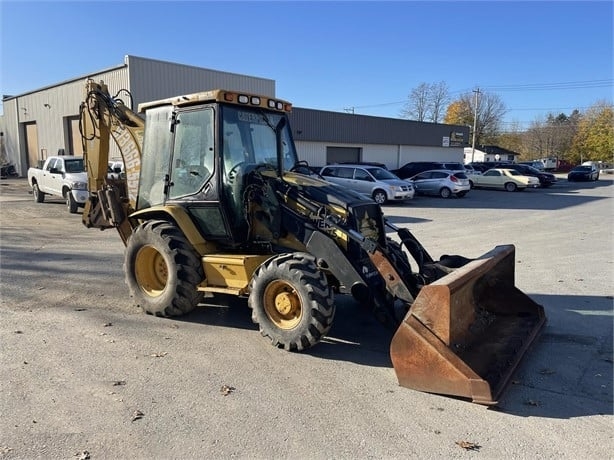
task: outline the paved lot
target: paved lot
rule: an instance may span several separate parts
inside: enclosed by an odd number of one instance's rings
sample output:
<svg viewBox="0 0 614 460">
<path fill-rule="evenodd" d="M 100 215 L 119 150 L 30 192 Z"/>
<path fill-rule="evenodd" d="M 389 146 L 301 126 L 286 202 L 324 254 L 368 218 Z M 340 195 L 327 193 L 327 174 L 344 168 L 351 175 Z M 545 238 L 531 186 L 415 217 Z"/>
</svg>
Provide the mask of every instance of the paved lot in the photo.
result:
<svg viewBox="0 0 614 460">
<path fill-rule="evenodd" d="M 461 200 L 419 197 L 407 204 L 384 207 L 386 213 L 395 224 L 409 227 L 434 257 L 449 252 L 475 257 L 502 243 L 516 244 L 516 281 L 519 288 L 545 307 L 549 323 L 494 410 L 456 399 L 399 388 L 387 353 L 391 336 L 349 298 L 338 297 L 337 317 L 329 338 L 307 353 L 292 354 L 270 347 L 253 326 L 245 302 L 237 301 L 205 306 L 180 319 L 166 320 L 146 315 L 132 307 L 122 273 L 123 247 L 116 232 L 87 229 L 80 222 L 81 215 L 69 215 L 61 201 L 35 204 L 23 179 L 0 181 L 0 459 L 128 458 L 132 459 L 201 458 L 313 459 L 328 458 L 543 458 L 595 459 L 612 458 L 614 435 L 612 353 L 614 275 L 612 229 L 614 180 L 610 175 L 595 183 L 567 183 L 564 179 L 551 189 L 514 193 L 474 190 Z M 463 440 L 480 446 L 467 451 L 457 444 Z M 235 389 L 225 396 L 220 390 L 224 384 Z"/>
</svg>

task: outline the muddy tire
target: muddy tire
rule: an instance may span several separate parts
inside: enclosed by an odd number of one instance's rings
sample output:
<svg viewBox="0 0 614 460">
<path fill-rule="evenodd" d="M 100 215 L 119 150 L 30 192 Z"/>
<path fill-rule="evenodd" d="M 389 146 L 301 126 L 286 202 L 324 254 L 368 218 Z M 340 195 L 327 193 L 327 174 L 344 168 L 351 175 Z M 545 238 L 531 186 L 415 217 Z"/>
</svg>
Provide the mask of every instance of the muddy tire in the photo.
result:
<svg viewBox="0 0 614 460">
<path fill-rule="evenodd" d="M 149 314 L 165 317 L 178 316 L 192 311 L 203 299 L 203 293 L 198 291 L 196 286 L 204 280 L 204 274 L 200 258 L 190 245 L 181 231 L 172 223 L 157 220 L 147 222 L 137 227 L 127 243 L 124 262 L 125 280 L 136 304 Z"/>
<path fill-rule="evenodd" d="M 264 263 L 254 275 L 250 284 L 250 292 L 248 304 L 252 311 L 252 321 L 259 326 L 261 334 L 269 339 L 274 346 L 291 351 L 300 351 L 314 346 L 327 334 L 331 327 L 335 311 L 332 291 L 328 285 L 325 275 L 316 267 L 315 258 L 307 253 L 295 253 L 281 255 Z"/>
<path fill-rule="evenodd" d="M 45 197 L 45 193 L 41 192 L 37 183 L 32 184 L 32 190 L 34 199 L 36 203 L 40 203 L 44 202 Z"/>
</svg>

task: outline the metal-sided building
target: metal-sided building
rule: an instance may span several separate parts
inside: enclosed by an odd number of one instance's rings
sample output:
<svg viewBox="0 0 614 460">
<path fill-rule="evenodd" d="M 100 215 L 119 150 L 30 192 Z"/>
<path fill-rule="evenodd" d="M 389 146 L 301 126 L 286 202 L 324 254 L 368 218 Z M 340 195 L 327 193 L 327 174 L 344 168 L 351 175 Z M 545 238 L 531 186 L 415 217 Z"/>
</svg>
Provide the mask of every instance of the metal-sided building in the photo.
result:
<svg viewBox="0 0 614 460">
<path fill-rule="evenodd" d="M 104 81 L 112 94 L 117 93 L 127 104 L 131 100 L 135 111 L 139 103 L 217 88 L 254 93 L 266 96 L 276 97 L 274 80 L 127 55 L 123 64 L 16 96 L 3 96 L 3 114 L 0 118 L 0 130 L 3 134 L 3 156 L 14 165 L 22 176 L 26 175 L 27 169 L 50 155 L 61 153 L 79 156 L 83 154 L 79 129 L 79 106 L 84 97 L 84 83 L 87 78 Z M 370 161 L 383 163 L 392 169 L 410 161 L 428 160 L 445 161 L 462 161 L 464 148 L 469 135 L 468 127 L 323 111 L 296 107 L 289 116 L 299 156 L 314 166 L 343 161 Z M 111 155 L 119 156 L 119 151 L 113 150 Z"/>
</svg>

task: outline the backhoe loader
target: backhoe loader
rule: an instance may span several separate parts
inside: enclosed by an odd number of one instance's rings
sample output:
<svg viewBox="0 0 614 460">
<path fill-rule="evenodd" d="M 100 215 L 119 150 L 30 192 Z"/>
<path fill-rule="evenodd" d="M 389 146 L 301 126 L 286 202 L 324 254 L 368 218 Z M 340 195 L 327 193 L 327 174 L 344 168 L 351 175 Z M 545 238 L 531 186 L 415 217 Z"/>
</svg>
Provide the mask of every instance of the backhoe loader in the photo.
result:
<svg viewBox="0 0 614 460">
<path fill-rule="evenodd" d="M 220 293 L 246 297 L 252 320 L 272 345 L 291 351 L 304 350 L 317 344 L 330 330 L 335 314 L 334 294 L 348 294 L 371 308 L 376 318 L 395 331 L 389 353 L 400 385 L 411 389 L 465 398 L 484 405 L 494 405 L 521 359 L 545 323 L 544 309 L 514 286 L 514 245 L 501 245 L 474 260 L 454 255 L 434 260 L 410 231 L 387 222 L 380 206 L 372 200 L 310 175 L 307 163 L 298 160 L 287 116 L 292 104 L 279 99 L 234 91 L 212 90 L 140 104 L 136 112 L 117 95 L 112 96 L 104 82 L 87 81 L 80 112 L 80 124 L 90 195 L 82 219 L 87 228 L 116 228 L 126 246 L 124 262 L 125 279 L 134 301 L 147 313 L 164 317 L 186 314 L 196 307 L 206 294 Z M 111 140 L 117 145 L 125 165 L 125 177 L 116 179 L 106 176 Z"/>
</svg>

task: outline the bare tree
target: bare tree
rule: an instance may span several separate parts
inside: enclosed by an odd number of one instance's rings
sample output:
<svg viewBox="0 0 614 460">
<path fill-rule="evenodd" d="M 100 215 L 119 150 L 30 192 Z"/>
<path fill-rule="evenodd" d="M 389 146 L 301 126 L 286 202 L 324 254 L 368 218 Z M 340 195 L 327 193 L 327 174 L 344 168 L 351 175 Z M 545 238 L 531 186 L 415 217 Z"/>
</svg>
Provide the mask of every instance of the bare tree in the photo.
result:
<svg viewBox="0 0 614 460">
<path fill-rule="evenodd" d="M 430 115 L 430 121 L 437 123 L 443 118 L 445 110 L 450 100 L 449 89 L 447 84 L 443 81 L 430 85 L 429 101 Z"/>
<path fill-rule="evenodd" d="M 449 92 L 447 84 L 443 81 L 435 84 L 430 84 L 423 82 L 412 90 L 404 107 L 400 113 L 400 117 L 420 121 L 429 121 L 437 123 L 442 117 L 445 108 L 449 101 Z"/>
<path fill-rule="evenodd" d="M 401 117 L 419 121 L 425 121 L 427 115 L 429 94 L 429 85 L 426 83 L 422 83 L 412 90 L 404 107 L 401 112 Z"/>
<path fill-rule="evenodd" d="M 463 94 L 449 105 L 444 119 L 446 123 L 468 125 L 473 126 L 475 117 L 476 135 L 476 144 L 483 144 L 493 142 L 497 137 L 500 132 L 501 123 L 507 110 L 504 103 L 497 94 L 491 93 L 478 92 L 477 98 L 473 91 Z M 474 116 L 477 112 L 477 118 Z"/>
</svg>

